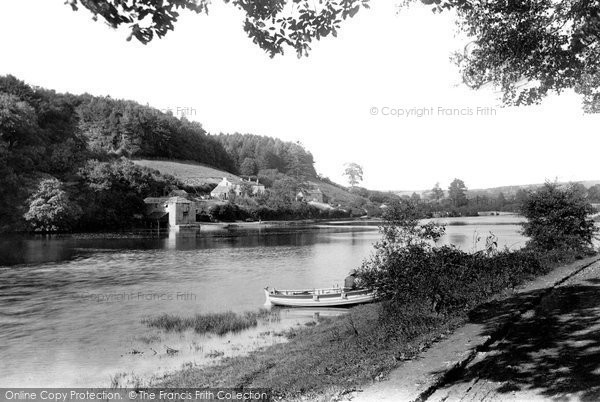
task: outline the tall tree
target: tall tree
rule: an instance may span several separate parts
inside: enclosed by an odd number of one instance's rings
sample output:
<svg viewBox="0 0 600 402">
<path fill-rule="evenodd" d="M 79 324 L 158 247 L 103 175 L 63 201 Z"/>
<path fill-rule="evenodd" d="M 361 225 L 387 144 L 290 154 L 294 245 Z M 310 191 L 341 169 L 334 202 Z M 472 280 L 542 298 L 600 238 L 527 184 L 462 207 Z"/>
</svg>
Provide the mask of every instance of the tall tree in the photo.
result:
<svg viewBox="0 0 600 402">
<path fill-rule="evenodd" d="M 430 192 L 431 199 L 437 202 L 439 202 L 444 196 L 444 191 L 440 188 L 439 183 L 440 182 L 437 182 Z"/>
<path fill-rule="evenodd" d="M 346 176 L 351 187 L 358 185 L 363 179 L 363 170 L 362 166 L 356 163 L 352 162 L 345 165 L 345 169 L 342 175 Z"/>
<path fill-rule="evenodd" d="M 464 182 L 462 180 L 455 178 L 451 183 L 448 190 L 449 192 L 449 197 L 455 207 L 460 207 L 466 205 L 467 203 L 466 193 L 467 189 Z"/>
</svg>

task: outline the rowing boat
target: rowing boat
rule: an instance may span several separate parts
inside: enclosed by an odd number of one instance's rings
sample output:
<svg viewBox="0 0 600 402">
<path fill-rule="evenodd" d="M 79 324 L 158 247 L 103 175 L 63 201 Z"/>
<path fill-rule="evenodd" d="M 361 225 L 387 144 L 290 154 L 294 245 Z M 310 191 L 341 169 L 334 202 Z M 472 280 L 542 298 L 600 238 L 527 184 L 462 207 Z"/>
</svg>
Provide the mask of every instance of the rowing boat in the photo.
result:
<svg viewBox="0 0 600 402">
<path fill-rule="evenodd" d="M 346 290 L 339 287 L 315 289 L 285 290 L 279 290 L 267 287 L 265 289 L 267 304 L 279 306 L 294 307 L 330 307 L 347 306 L 371 302 L 375 299 L 374 291 L 367 289 Z"/>
</svg>

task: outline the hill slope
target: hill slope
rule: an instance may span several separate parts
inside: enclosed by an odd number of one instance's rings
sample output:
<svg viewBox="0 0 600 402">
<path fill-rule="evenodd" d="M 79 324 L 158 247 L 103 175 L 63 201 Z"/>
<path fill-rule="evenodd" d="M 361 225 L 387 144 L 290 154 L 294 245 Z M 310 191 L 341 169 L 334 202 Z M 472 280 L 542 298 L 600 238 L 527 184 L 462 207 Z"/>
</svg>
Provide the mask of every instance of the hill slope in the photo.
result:
<svg viewBox="0 0 600 402">
<path fill-rule="evenodd" d="M 137 165 L 146 167 L 160 171 L 163 174 L 169 174 L 177 178 L 187 185 L 192 186 L 197 186 L 208 183 L 211 184 L 218 184 L 224 176 L 230 181 L 236 183 L 240 182 L 241 178 L 231 173 L 191 161 L 154 160 L 144 159 L 131 160 Z"/>
<path fill-rule="evenodd" d="M 232 182 L 237 183 L 241 181 L 241 177 L 225 171 L 202 165 L 192 161 L 160 160 L 137 159 L 132 161 L 137 165 L 146 167 L 157 170 L 164 174 L 169 174 L 177 178 L 187 185 L 194 186 L 199 186 L 203 184 L 210 183 L 215 184 L 219 182 L 225 177 Z M 323 193 L 331 204 L 338 205 L 336 204 L 349 205 L 356 204 L 361 197 L 337 186 L 315 179 L 311 179 L 310 183 L 320 188 Z"/>
</svg>

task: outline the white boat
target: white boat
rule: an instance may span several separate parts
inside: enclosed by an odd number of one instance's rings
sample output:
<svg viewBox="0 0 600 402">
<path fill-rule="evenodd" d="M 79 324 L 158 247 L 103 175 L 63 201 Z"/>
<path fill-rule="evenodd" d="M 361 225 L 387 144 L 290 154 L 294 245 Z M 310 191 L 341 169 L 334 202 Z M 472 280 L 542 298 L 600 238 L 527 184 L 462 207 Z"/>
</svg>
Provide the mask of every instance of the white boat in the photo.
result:
<svg viewBox="0 0 600 402">
<path fill-rule="evenodd" d="M 283 290 L 265 287 L 266 303 L 271 305 L 291 307 L 329 307 L 348 306 L 370 302 L 375 299 L 375 295 L 372 290 L 364 289 L 347 290 L 339 287 L 315 289 Z"/>
</svg>

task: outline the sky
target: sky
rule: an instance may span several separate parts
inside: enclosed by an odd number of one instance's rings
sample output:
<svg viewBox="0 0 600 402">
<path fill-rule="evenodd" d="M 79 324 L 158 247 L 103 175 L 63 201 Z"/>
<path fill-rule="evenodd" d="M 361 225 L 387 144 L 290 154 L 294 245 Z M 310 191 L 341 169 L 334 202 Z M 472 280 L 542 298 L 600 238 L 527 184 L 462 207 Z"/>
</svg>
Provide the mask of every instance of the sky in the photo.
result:
<svg viewBox="0 0 600 402">
<path fill-rule="evenodd" d="M 61 0 L 1 0 L 0 5 L 0 74 L 12 74 L 28 83 L 63 92 L 95 94 L 128 99 L 179 114 L 187 111 L 187 119 L 199 121 L 212 134 L 237 132 L 265 135 L 301 143 L 314 154 L 318 172 L 342 184 L 346 181 L 342 174 L 346 162 L 357 162 L 364 167 L 364 187 L 381 190 L 419 190 L 431 188 L 437 181 L 444 188 L 455 178 L 461 178 L 469 188 L 485 188 L 506 185 L 539 183 L 549 180 L 571 181 L 600 179 L 600 170 L 597 160 L 600 138 L 596 131 L 600 117 L 583 114 L 578 96 L 570 93 L 550 97 L 537 107 L 503 108 L 493 87 L 477 91 L 466 88 L 450 58 L 452 52 L 463 48 L 468 40 L 457 33 L 452 13 L 436 15 L 420 4 L 399 11 L 393 1 L 372 1 L 370 10 L 363 10 L 343 24 L 337 38 L 328 38 L 315 43 L 309 57 L 298 59 L 294 52 L 271 59 L 247 38 L 242 28 L 242 14 L 230 5 L 214 0 L 208 16 L 184 12 L 174 31 L 144 46 L 135 40 L 126 42 L 127 30 L 110 28 L 101 20 L 94 22 L 85 8 L 75 13 Z"/>
</svg>

